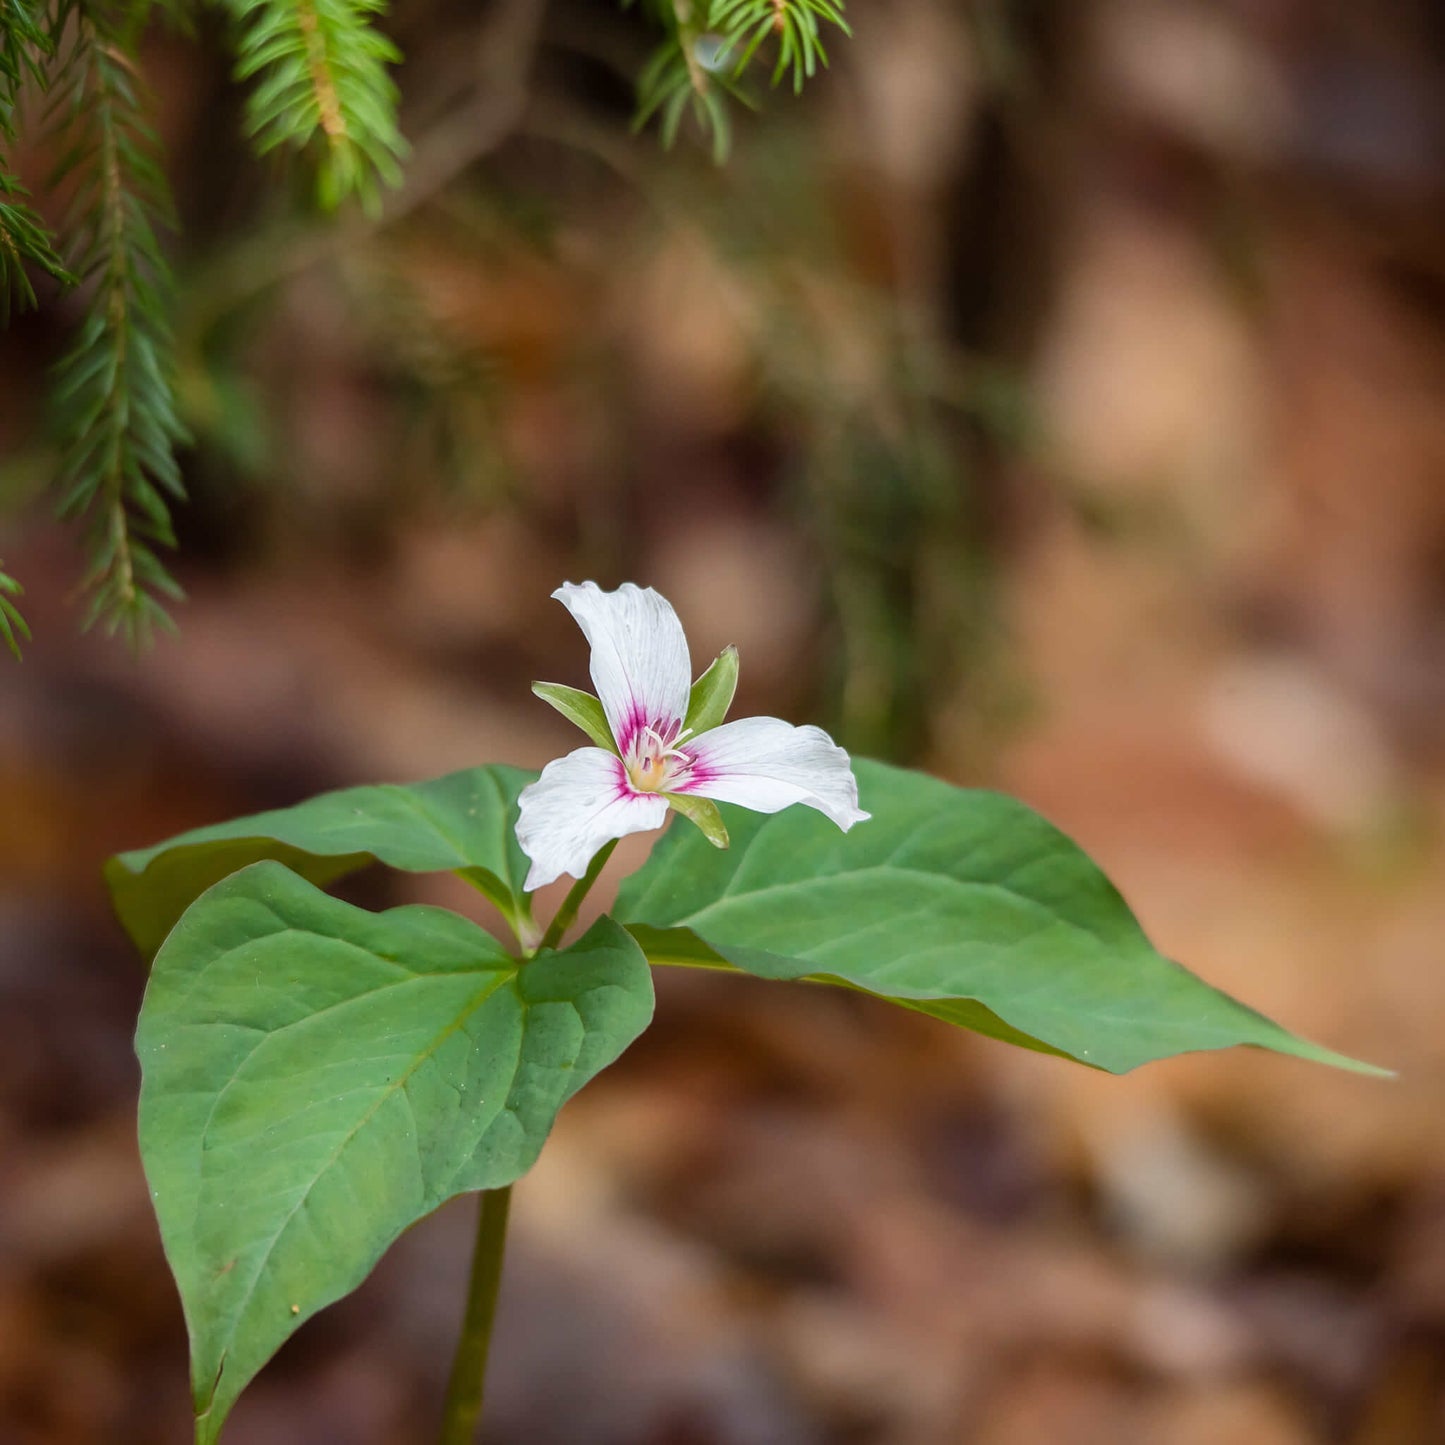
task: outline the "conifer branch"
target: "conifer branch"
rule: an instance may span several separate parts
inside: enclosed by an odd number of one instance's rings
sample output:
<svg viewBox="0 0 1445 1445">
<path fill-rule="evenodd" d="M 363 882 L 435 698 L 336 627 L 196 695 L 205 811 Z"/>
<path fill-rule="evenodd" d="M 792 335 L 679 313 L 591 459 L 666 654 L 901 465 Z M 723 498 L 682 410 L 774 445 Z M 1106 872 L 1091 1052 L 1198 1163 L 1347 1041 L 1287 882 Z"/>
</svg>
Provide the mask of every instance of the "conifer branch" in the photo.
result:
<svg viewBox="0 0 1445 1445">
<path fill-rule="evenodd" d="M 28 192 L 8 170 L 4 153 L 0 151 L 0 326 L 8 325 L 12 312 L 34 309 L 37 304 L 36 294 L 27 271 L 27 265 L 43 270 L 65 285 L 74 281 L 54 247 L 53 240 L 40 217 L 27 203 Z"/>
<path fill-rule="evenodd" d="M 3 564 L 0 564 L 0 636 L 18 662 L 21 658 L 21 642 L 30 640 L 30 630 L 13 599 L 24 593 L 21 584 L 4 570 Z"/>
<path fill-rule="evenodd" d="M 174 393 L 173 278 L 156 233 L 174 222 L 135 60 L 140 34 L 157 8 L 185 27 L 188 0 L 0 0 L 0 324 L 36 302 L 35 271 L 83 288 L 81 325 L 58 369 L 52 397 L 62 449 L 58 480 L 61 515 L 84 519 L 90 553 L 88 626 L 99 620 L 138 643 L 167 618 L 161 599 L 181 596 L 158 554 L 175 543 L 170 510 L 184 495 L 175 449 L 187 440 Z M 375 24 L 387 0 L 217 0 L 236 21 L 237 77 L 251 82 L 247 128 L 260 153 L 284 147 L 315 152 L 321 202 L 333 208 L 352 196 L 377 215 L 383 186 L 398 184 L 407 147 L 397 125 L 397 90 L 389 69 L 401 56 Z M 753 104 L 742 82 L 760 55 L 772 56 L 774 85 L 790 75 L 796 90 L 828 60 L 819 36 L 825 24 L 847 31 L 840 0 L 644 0 L 666 37 L 639 79 L 638 127 L 657 115 L 664 143 L 670 145 L 690 114 L 722 160 L 728 150 L 732 103 Z M 452 117 L 390 212 L 395 220 L 500 138 L 526 102 L 526 87 L 511 53 L 503 69 L 487 68 L 480 105 Z M 9 162 L 21 89 L 51 92 L 50 116 L 62 156 L 54 182 L 72 193 L 61 249 Z M 20 583 L 0 570 L 0 641 L 16 653 L 29 632 L 15 605 Z M 534 43 L 539 0 L 517 0 L 527 49 Z"/>
<path fill-rule="evenodd" d="M 40 268 L 64 283 L 72 282 L 43 221 L 27 203 L 29 193 L 9 168 L 4 143 L 14 140 L 16 112 L 21 88 L 27 80 L 43 81 L 43 65 L 50 52 L 49 38 L 38 22 L 29 0 L 5 0 L 0 15 L 0 327 L 9 323 L 12 310 L 32 309 L 37 303 L 26 265 Z"/>
<path fill-rule="evenodd" d="M 384 0 L 223 0 L 239 24 L 237 78 L 257 81 L 248 101 L 248 130 L 260 154 L 283 146 L 318 149 L 318 190 L 322 203 L 332 209 L 352 195 L 371 211 L 379 207 L 381 186 L 399 184 L 406 147 L 396 123 L 397 90 L 387 67 L 401 59 L 396 47 L 370 23 L 369 16 L 385 11 Z"/>
<path fill-rule="evenodd" d="M 0 14 L 0 130 L 8 136 L 13 135 L 13 109 L 19 87 L 27 77 L 41 78 L 41 62 L 51 49 L 47 33 L 35 17 L 33 0 L 8 0 Z"/>
<path fill-rule="evenodd" d="M 843 0 L 652 0 L 650 7 L 667 34 L 640 75 L 634 130 L 639 130 L 655 116 L 659 118 L 661 139 L 667 148 L 674 143 L 684 116 L 690 113 L 703 134 L 711 137 L 714 158 L 721 163 L 729 152 L 731 127 L 727 98 L 756 108 L 742 81 L 766 46 L 777 48 L 770 82 L 774 87 L 791 74 L 795 93 L 829 61 L 820 35 L 823 22 L 851 35 L 843 13 Z"/>
<path fill-rule="evenodd" d="M 168 186 L 158 164 L 156 136 L 141 112 L 139 77 L 118 33 L 124 14 L 95 0 L 74 0 L 68 9 L 68 50 L 56 81 L 55 115 L 66 146 L 56 178 L 74 177 L 70 233 L 75 238 L 73 268 L 90 291 L 78 338 L 59 364 L 54 406 L 65 447 L 59 476 L 61 516 L 87 518 L 90 567 L 84 583 L 91 595 L 85 626 L 101 621 L 139 647 L 157 624 L 170 625 L 160 598 L 182 596 L 155 549 L 175 546 L 169 504 L 185 497 L 174 449 L 188 438 L 175 408 L 171 322 L 172 276 L 157 239 L 157 226 L 174 224 Z"/>
</svg>

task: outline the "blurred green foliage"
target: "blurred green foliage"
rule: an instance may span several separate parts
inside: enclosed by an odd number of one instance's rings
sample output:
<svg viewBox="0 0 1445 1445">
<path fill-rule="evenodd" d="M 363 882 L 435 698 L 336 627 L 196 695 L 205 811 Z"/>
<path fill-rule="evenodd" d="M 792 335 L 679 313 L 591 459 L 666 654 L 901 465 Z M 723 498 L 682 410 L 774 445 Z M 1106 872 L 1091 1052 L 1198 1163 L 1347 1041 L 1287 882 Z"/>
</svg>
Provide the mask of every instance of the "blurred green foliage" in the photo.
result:
<svg viewBox="0 0 1445 1445">
<path fill-rule="evenodd" d="M 0 14 L 0 320 L 36 302 L 32 271 L 84 289 L 83 313 L 73 342 L 58 366 L 53 408 L 60 453 L 54 484 L 62 515 L 84 521 L 88 554 L 86 626 L 99 621 L 139 645 L 168 620 L 164 602 L 182 595 L 160 554 L 176 545 L 171 509 L 186 496 L 176 451 L 189 439 L 178 404 L 173 272 L 160 234 L 174 227 L 174 215 L 139 62 L 154 0 L 9 0 Z M 231 19 L 236 78 L 249 84 L 245 128 L 257 154 L 292 150 L 312 158 L 318 201 L 329 211 L 355 199 L 374 222 L 394 220 L 465 167 L 477 129 L 464 109 L 443 151 L 459 149 L 460 160 L 432 155 L 408 172 L 392 71 L 402 51 L 380 28 L 386 0 L 223 0 Z M 730 131 L 724 97 L 747 100 L 743 73 L 775 50 L 774 82 L 791 72 L 796 88 L 826 60 L 819 24 L 848 28 L 831 0 L 681 0 L 648 6 L 664 40 L 640 78 L 638 123 L 660 110 L 664 138 L 670 145 L 689 106 L 722 160 Z M 67 217 L 52 233 L 8 162 L 27 89 L 47 95 L 44 144 L 58 155 L 49 189 L 69 194 Z M 213 391 L 210 412 L 236 447 L 248 428 L 233 423 L 239 391 Z M 515 54 L 490 67 L 497 96 L 517 86 Z M 187 28 L 193 19 L 184 0 L 164 0 L 166 19 Z M 487 20 L 528 22 L 513 0 L 504 0 Z M 8 642 L 15 647 L 15 606 L 7 601 Z M 457 386 L 476 385 L 477 376 L 462 371 Z"/>
</svg>

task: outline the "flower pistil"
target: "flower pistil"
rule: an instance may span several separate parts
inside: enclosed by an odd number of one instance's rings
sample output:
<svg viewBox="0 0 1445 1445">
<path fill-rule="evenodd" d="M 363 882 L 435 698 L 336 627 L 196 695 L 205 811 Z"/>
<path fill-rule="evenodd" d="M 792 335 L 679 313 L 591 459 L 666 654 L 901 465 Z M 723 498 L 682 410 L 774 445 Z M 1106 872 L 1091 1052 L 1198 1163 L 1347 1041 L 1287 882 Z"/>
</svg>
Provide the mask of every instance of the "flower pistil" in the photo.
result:
<svg viewBox="0 0 1445 1445">
<path fill-rule="evenodd" d="M 694 762 L 693 756 L 679 746 L 693 731 L 674 722 L 666 732 L 650 724 L 638 729 L 625 754 L 624 761 L 628 779 L 635 791 L 648 793 L 670 792 L 690 778 Z"/>
</svg>

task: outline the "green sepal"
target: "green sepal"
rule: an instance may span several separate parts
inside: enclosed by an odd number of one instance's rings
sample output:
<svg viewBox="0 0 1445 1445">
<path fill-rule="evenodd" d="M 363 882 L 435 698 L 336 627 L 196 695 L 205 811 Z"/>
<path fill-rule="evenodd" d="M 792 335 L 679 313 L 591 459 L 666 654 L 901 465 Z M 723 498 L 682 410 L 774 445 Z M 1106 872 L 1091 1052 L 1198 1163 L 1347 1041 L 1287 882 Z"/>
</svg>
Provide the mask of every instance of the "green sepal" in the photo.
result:
<svg viewBox="0 0 1445 1445">
<path fill-rule="evenodd" d="M 736 646 L 727 646 L 692 686 L 684 726 L 694 736 L 718 726 L 725 718 L 734 696 L 738 680 L 739 662 Z"/>
<path fill-rule="evenodd" d="M 561 684 L 534 681 L 532 691 L 585 733 L 599 746 L 615 755 L 620 754 L 608 723 L 601 702 L 593 694 Z"/>
<path fill-rule="evenodd" d="M 714 847 L 724 849 L 729 846 L 729 835 L 719 809 L 712 800 L 692 794 L 667 793 L 663 795 L 671 808 L 694 824 Z"/>
</svg>

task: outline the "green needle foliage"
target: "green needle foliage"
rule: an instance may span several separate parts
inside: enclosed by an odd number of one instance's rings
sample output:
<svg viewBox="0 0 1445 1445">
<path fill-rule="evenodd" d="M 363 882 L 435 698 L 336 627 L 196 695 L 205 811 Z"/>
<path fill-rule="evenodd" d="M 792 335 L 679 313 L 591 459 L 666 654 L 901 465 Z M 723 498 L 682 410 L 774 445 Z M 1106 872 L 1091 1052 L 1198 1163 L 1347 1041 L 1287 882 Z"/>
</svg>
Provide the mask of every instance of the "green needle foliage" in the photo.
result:
<svg viewBox="0 0 1445 1445">
<path fill-rule="evenodd" d="M 55 482 L 61 514 L 83 524 L 88 552 L 86 619 L 141 645 L 168 619 L 165 602 L 182 596 L 161 555 L 176 545 L 171 510 L 185 495 L 177 451 L 188 439 L 176 402 L 172 270 L 161 239 L 176 224 L 138 62 L 139 45 L 157 0 L 0 0 L 0 327 L 17 311 L 36 306 L 36 274 L 80 291 L 78 328 L 57 369 L 52 403 L 60 451 Z M 397 121 L 398 92 L 389 70 L 401 54 L 379 27 L 387 0 L 216 0 L 234 21 L 235 76 L 249 86 L 246 127 L 256 153 L 301 152 L 313 162 L 319 203 L 331 210 L 351 200 L 377 214 L 385 188 L 399 184 L 407 148 Z M 838 0 L 646 0 L 665 37 L 639 78 L 637 127 L 659 115 L 662 139 L 671 146 L 689 113 L 721 161 L 731 141 L 730 101 L 753 105 L 742 81 L 756 61 L 770 60 L 774 85 L 791 74 L 795 91 L 827 61 L 820 34 L 827 25 L 848 32 Z M 60 156 L 51 187 L 70 201 L 58 242 L 10 164 L 25 93 L 48 94 L 49 142 Z M 28 633 L 14 603 L 20 584 L 0 571 L 0 638 L 14 653 Z M 188 0 L 159 0 L 159 8 L 184 27 Z"/>
<path fill-rule="evenodd" d="M 44 75 L 40 63 L 51 52 L 51 42 L 37 20 L 31 0 L 7 0 L 0 26 L 0 326 L 9 324 L 12 308 L 22 311 L 35 307 L 35 293 L 25 266 L 35 266 L 64 283 L 71 280 L 43 222 L 27 203 L 28 191 L 12 173 L 5 153 L 13 139 L 21 86 Z"/>
<path fill-rule="evenodd" d="M 39 24 L 30 0 L 7 0 L 0 16 L 0 326 L 8 325 L 13 310 L 33 309 L 38 302 L 26 266 L 36 267 L 68 285 L 72 280 L 42 220 L 28 203 L 28 191 L 10 169 L 8 150 L 16 135 L 16 111 L 23 85 L 42 76 L 42 61 L 50 52 L 49 37 Z M 21 642 L 29 640 L 30 631 L 14 600 L 24 592 L 19 582 L 0 567 L 0 638 L 18 660 L 21 655 Z"/>
<path fill-rule="evenodd" d="M 186 438 L 175 407 L 171 324 L 172 276 L 158 244 L 157 228 L 174 224 L 169 190 L 157 158 L 157 139 L 141 111 L 139 81 L 118 22 L 124 15 L 88 0 L 75 0 L 66 29 L 68 48 L 54 86 L 53 110 L 65 147 L 56 176 L 75 185 L 71 214 L 73 268 L 88 291 L 81 330 L 60 364 L 55 406 L 64 447 L 59 476 L 61 514 L 86 520 L 90 561 L 88 626 L 99 620 L 140 645 L 167 616 L 159 598 L 181 596 L 155 549 L 175 546 L 169 505 L 185 496 L 174 448 Z"/>
<path fill-rule="evenodd" d="M 44 224 L 27 202 L 28 192 L 8 166 L 7 147 L 15 140 L 17 103 L 24 82 L 41 77 L 41 59 L 49 54 L 49 38 L 37 21 L 30 0 L 5 0 L 5 9 L 0 20 L 0 325 L 8 324 L 12 309 L 34 308 L 37 299 L 25 267 L 29 264 L 67 283 L 71 280 Z"/>
<path fill-rule="evenodd" d="M 829 61 L 820 34 L 825 23 L 851 35 L 840 4 L 825 0 L 655 0 L 651 9 L 668 34 L 639 77 L 635 130 L 658 117 L 663 144 L 671 148 L 687 113 L 710 140 L 717 161 L 725 160 L 732 140 L 728 98 L 751 108 L 755 105 L 742 82 L 760 56 L 773 56 L 771 83 L 775 86 L 791 73 L 795 93 Z"/>
<path fill-rule="evenodd" d="M 6 172 L 4 156 L 0 153 L 0 326 L 8 325 L 13 310 L 29 310 L 36 306 L 37 298 L 26 269 L 27 265 L 37 267 L 66 284 L 72 283 L 74 279 L 66 269 L 42 220 L 29 204 L 27 191 L 14 176 Z"/>
<path fill-rule="evenodd" d="M 320 200 L 330 209 L 355 195 L 370 212 L 379 209 L 382 184 L 397 185 L 406 148 L 396 122 L 397 91 L 386 67 L 402 58 L 393 43 L 372 26 L 369 17 L 385 10 L 382 0 L 223 0 L 239 24 L 237 78 L 256 82 L 248 100 L 247 128 L 260 154 L 282 147 L 319 147 L 317 175 Z"/>
<path fill-rule="evenodd" d="M 0 324 L 8 324 L 12 306 L 21 309 L 34 308 L 37 299 L 25 268 L 29 263 L 64 281 L 71 280 L 42 220 L 26 202 L 28 192 L 9 168 L 5 148 L 15 137 L 16 108 L 22 83 L 40 75 L 38 59 L 48 53 L 49 43 L 26 0 L 7 0 L 7 8 L 0 26 Z"/>
<path fill-rule="evenodd" d="M 18 661 L 21 657 L 21 642 L 30 640 L 30 630 L 13 600 L 24 592 L 21 584 L 0 567 L 0 637 Z"/>
</svg>

